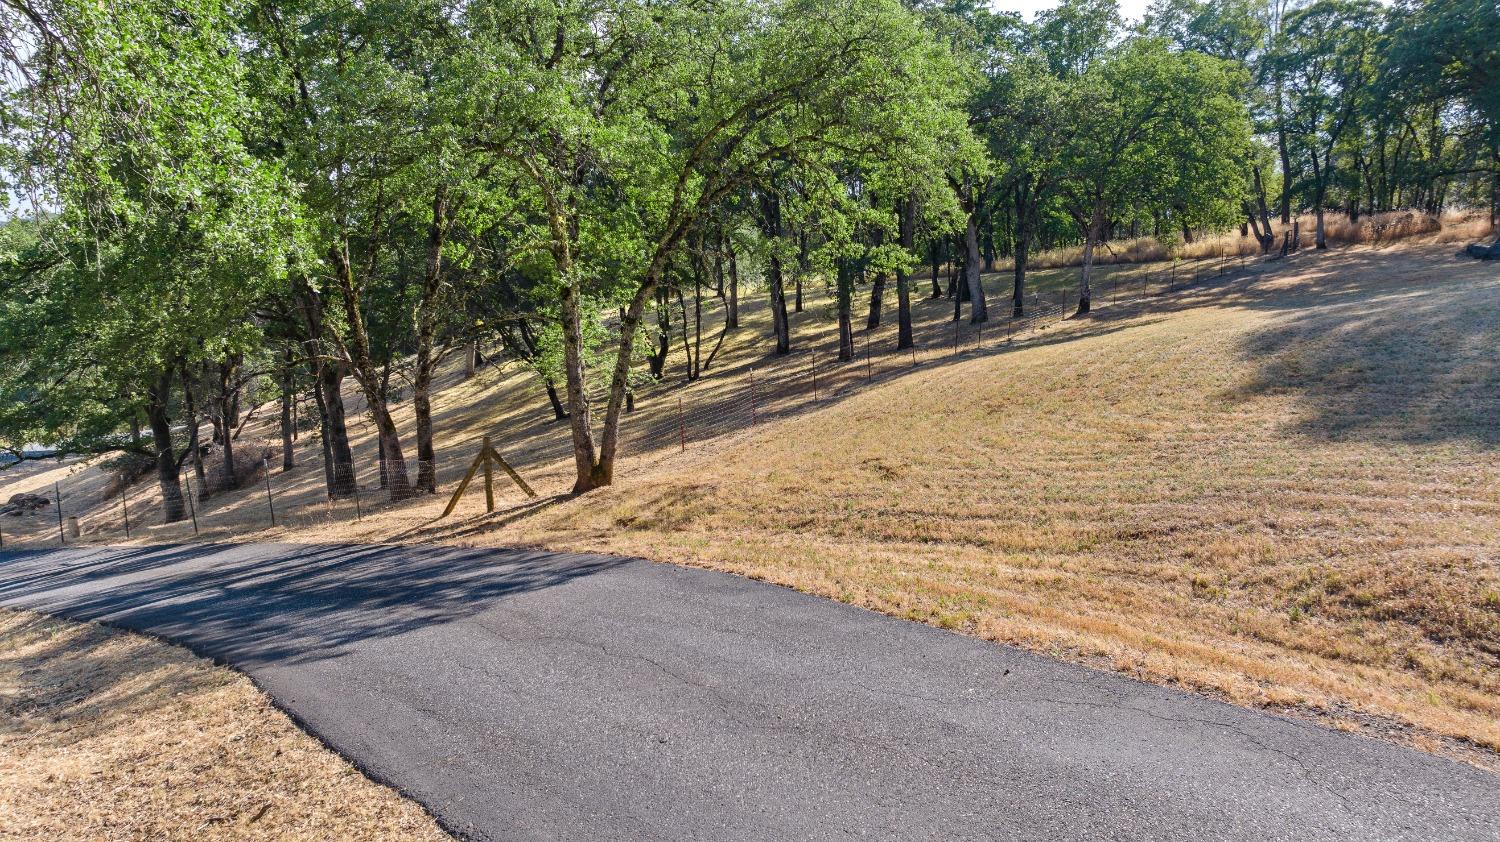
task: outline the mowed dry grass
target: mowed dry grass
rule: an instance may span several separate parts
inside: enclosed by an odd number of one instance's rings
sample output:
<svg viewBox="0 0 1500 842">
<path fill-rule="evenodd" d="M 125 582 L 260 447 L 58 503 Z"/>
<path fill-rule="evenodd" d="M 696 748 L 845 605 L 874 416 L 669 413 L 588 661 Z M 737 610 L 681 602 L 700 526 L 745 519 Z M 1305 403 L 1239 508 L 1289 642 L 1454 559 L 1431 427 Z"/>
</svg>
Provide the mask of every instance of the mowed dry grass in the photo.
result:
<svg viewBox="0 0 1500 842">
<path fill-rule="evenodd" d="M 209 839 L 324 840 L 445 840 L 449 838 L 422 809 L 390 789 L 365 779 L 356 769 L 300 730 L 243 676 L 152 639 L 91 624 L 69 622 L 25 612 L 0 610 L 0 840 L 202 840 Z"/>
<path fill-rule="evenodd" d="M 1448 246 L 1315 254 L 1270 276 L 1195 290 L 1152 310 L 1108 312 L 1012 350 L 932 367 L 709 451 L 672 460 L 644 475 L 475 536 L 469 540 L 610 550 L 734 571 L 901 616 L 1224 696 L 1235 702 L 1318 714 L 1343 726 L 1440 749 L 1448 739 L 1477 746 L 1487 766 L 1500 746 L 1500 364 L 1500 274 L 1493 266 L 1454 258 Z"/>
</svg>

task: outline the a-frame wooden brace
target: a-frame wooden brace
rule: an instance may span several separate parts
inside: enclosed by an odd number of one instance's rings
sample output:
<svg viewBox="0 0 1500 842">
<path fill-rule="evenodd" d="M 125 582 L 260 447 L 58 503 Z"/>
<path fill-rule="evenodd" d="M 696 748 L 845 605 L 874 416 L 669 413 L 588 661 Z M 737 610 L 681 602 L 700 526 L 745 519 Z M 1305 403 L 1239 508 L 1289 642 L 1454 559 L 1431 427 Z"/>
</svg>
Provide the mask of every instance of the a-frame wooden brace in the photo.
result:
<svg viewBox="0 0 1500 842">
<path fill-rule="evenodd" d="M 487 511 L 492 513 L 495 509 L 492 475 L 492 465 L 497 466 L 504 471 L 528 497 L 535 498 L 536 494 L 524 480 L 493 448 L 489 437 L 485 435 L 480 451 L 455 491 L 440 519 L 451 514 L 477 472 L 482 468 L 485 490 Z"/>
</svg>

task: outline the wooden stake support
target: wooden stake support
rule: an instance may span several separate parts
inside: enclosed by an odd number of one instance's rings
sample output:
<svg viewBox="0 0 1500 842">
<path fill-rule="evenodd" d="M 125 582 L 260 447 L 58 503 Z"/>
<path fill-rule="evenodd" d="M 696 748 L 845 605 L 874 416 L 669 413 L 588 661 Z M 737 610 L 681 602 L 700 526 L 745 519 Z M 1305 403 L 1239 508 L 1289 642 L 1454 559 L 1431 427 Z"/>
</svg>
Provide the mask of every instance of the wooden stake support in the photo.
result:
<svg viewBox="0 0 1500 842">
<path fill-rule="evenodd" d="M 485 436 L 480 450 L 457 488 L 440 518 L 446 517 L 451 514 L 477 472 L 482 468 L 485 490 L 487 512 L 491 513 L 495 511 L 492 466 L 498 466 L 528 497 L 535 498 L 536 494 L 524 480 L 493 448 L 489 437 Z"/>
</svg>

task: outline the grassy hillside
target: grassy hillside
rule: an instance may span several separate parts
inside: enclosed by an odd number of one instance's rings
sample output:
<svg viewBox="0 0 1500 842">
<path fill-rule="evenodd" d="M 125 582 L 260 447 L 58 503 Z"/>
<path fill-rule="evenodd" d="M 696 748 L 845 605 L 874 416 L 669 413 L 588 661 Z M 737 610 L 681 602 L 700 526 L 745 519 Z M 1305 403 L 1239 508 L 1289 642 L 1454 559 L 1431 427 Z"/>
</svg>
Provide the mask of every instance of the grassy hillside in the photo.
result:
<svg viewBox="0 0 1500 842">
<path fill-rule="evenodd" d="M 1015 339 L 962 332 L 955 357 L 947 301 L 920 307 L 923 349 L 915 361 L 889 353 L 836 370 L 831 364 L 831 330 L 821 298 L 794 322 L 798 345 L 819 347 L 823 381 L 814 395 L 801 364 L 764 358 L 765 313 L 752 307 L 709 380 L 642 395 L 636 450 L 615 488 L 566 500 L 566 444 L 533 379 L 515 370 L 452 383 L 444 394 L 441 480 L 450 488 L 471 453 L 450 443 L 491 431 L 544 495 L 488 516 L 473 498 L 451 519 L 436 522 L 440 499 L 383 508 L 356 525 L 348 511 L 312 505 L 321 477 L 312 446 L 294 476 L 273 476 L 294 526 L 258 534 L 283 539 L 378 538 L 608 550 L 734 571 L 921 621 L 1255 704 L 1315 715 L 1343 726 L 1446 750 L 1476 745 L 1479 762 L 1492 763 L 1500 742 L 1500 465 L 1499 270 L 1454 256 L 1449 244 L 1316 252 L 1148 302 L 1108 301 L 1092 316 Z M 248 490 L 213 503 L 222 534 L 244 536 L 263 519 L 263 498 Z M 685 453 L 677 451 L 675 398 L 703 411 Z M 743 397 L 750 366 L 758 367 L 758 426 L 749 426 Z M 118 540 L 117 515 L 102 507 L 90 522 L 99 538 Z M 149 509 L 150 481 L 133 489 L 132 505 Z M 184 535 L 176 525 L 151 530 L 157 539 Z M 871 346 L 892 346 L 887 325 Z"/>
<path fill-rule="evenodd" d="M 605 548 L 732 570 L 935 624 L 1224 694 L 1237 702 L 1325 711 L 1347 727 L 1393 728 L 1398 723 L 1500 749 L 1500 459 L 1500 367 L 1493 350 L 1500 342 L 1500 271 L 1432 248 L 1316 255 L 1272 276 L 1196 290 L 1145 312 L 1109 311 L 1016 348 L 925 370 L 604 493 L 557 506 L 482 539 Z"/>
</svg>

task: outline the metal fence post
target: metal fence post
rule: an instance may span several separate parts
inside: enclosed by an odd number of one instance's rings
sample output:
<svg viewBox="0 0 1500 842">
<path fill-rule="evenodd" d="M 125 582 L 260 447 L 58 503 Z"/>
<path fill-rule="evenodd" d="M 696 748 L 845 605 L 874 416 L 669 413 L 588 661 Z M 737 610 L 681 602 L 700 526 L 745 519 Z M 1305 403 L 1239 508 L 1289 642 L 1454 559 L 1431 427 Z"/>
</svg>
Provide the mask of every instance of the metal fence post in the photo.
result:
<svg viewBox="0 0 1500 842">
<path fill-rule="evenodd" d="M 274 508 L 274 503 L 269 476 L 269 467 L 268 460 L 263 457 L 263 468 L 268 504 L 268 509 L 270 516 L 270 521 L 273 528 L 276 524 L 276 520 Z"/>
<path fill-rule="evenodd" d="M 191 477 L 187 477 L 185 481 L 187 486 L 187 498 L 195 536 L 199 535 L 199 528 L 198 521 L 196 517 L 196 509 L 194 499 L 194 492 Z"/>
<path fill-rule="evenodd" d="M 122 489 L 120 497 L 124 522 L 124 528 L 127 539 L 130 539 L 130 524 L 126 499 L 126 492 Z"/>
<path fill-rule="evenodd" d="M 864 338 L 865 340 L 865 347 L 867 367 L 867 385 L 872 381 L 872 363 L 870 353 L 870 344 L 868 331 L 866 333 Z"/>
<path fill-rule="evenodd" d="M 810 367 L 813 391 L 815 401 L 820 400 L 820 395 L 818 389 L 816 366 L 815 349 L 810 346 L 809 351 Z"/>
<path fill-rule="evenodd" d="M 54 488 L 55 494 L 60 545 L 66 545 L 64 530 L 62 508 L 60 493 L 60 485 L 54 482 Z"/>
</svg>

